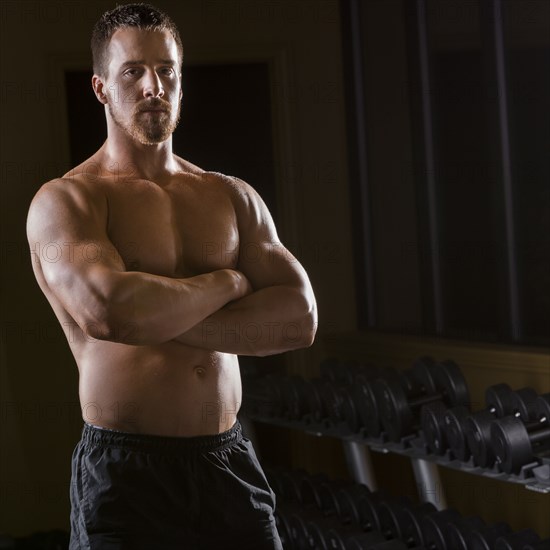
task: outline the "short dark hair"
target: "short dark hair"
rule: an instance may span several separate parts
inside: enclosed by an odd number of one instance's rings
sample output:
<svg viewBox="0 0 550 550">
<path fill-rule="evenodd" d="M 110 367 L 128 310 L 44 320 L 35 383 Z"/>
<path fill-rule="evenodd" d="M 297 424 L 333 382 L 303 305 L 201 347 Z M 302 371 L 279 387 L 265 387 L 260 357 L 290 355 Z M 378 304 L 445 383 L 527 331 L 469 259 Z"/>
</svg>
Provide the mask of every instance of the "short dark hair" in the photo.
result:
<svg viewBox="0 0 550 550">
<path fill-rule="evenodd" d="M 176 42 L 181 64 L 183 57 L 183 48 L 178 29 L 172 19 L 166 14 L 149 4 L 143 3 L 133 3 L 131 4 L 118 5 L 113 10 L 105 12 L 96 23 L 93 29 L 91 43 L 94 73 L 105 77 L 107 73 L 108 62 L 107 57 L 107 52 L 110 40 L 115 31 L 121 28 L 134 27 L 149 31 L 158 31 L 169 30 Z"/>
</svg>

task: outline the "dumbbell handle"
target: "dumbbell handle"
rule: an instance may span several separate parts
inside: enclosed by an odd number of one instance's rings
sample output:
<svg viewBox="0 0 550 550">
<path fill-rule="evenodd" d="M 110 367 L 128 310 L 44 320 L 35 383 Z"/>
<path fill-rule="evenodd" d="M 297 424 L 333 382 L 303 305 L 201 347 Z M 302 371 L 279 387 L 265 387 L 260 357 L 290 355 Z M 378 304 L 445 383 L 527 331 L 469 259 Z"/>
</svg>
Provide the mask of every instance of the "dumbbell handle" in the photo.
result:
<svg viewBox="0 0 550 550">
<path fill-rule="evenodd" d="M 412 409 L 412 407 L 420 407 L 431 403 L 437 401 L 445 399 L 442 393 L 437 392 L 430 394 L 414 398 L 409 401 L 409 405 Z"/>
<path fill-rule="evenodd" d="M 536 443 L 542 440 L 550 438 L 550 421 L 546 418 L 541 419 L 541 420 L 533 422 L 529 422 L 524 424 L 525 428 L 529 435 L 529 438 L 532 443 Z M 520 416 L 514 415 L 518 418 Z"/>
<path fill-rule="evenodd" d="M 550 439 L 550 427 L 546 427 L 546 428 L 539 430 L 535 431 L 531 431 L 528 429 L 529 434 L 529 438 L 532 444 L 541 441 L 545 440 Z"/>
</svg>

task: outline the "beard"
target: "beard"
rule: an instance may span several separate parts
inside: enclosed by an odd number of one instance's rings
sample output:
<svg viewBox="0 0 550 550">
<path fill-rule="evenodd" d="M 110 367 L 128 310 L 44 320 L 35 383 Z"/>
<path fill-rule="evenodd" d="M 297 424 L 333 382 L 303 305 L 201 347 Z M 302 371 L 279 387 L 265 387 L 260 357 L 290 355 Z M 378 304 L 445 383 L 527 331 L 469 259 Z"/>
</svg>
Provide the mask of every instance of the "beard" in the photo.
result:
<svg viewBox="0 0 550 550">
<path fill-rule="evenodd" d="M 150 100 L 145 100 L 138 104 L 132 113 L 129 120 L 124 120 L 114 108 L 112 102 L 108 103 L 109 112 L 114 123 L 125 131 L 134 139 L 144 145 L 153 145 L 163 142 L 171 136 L 177 127 L 180 119 L 181 104 L 179 101 L 176 114 L 173 116 L 172 108 L 169 103 L 159 99 L 154 99 Z M 148 109 L 163 109 L 163 112 L 144 112 Z"/>
</svg>

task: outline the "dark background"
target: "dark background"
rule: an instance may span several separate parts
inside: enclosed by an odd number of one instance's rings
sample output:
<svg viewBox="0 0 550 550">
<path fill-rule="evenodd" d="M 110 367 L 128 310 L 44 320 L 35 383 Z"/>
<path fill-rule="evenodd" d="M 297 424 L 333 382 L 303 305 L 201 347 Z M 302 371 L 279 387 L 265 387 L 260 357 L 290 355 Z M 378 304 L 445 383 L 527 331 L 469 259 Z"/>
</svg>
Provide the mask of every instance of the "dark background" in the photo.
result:
<svg viewBox="0 0 550 550">
<path fill-rule="evenodd" d="M 366 1 L 355 3 L 345 0 L 190 0 L 179 4 L 160 0 L 155 5 L 171 14 L 181 31 L 185 49 L 183 118 L 174 138 L 175 153 L 203 167 L 244 178 L 260 192 L 273 213 L 282 239 L 308 270 L 317 297 L 320 325 L 314 347 L 265 360 L 281 370 L 313 377 L 326 354 L 325 343 L 343 333 L 378 331 L 403 337 L 408 335 L 452 339 L 465 344 L 506 345 L 511 371 L 541 391 L 548 387 L 548 374 L 536 375 L 514 357 L 523 350 L 533 350 L 550 363 L 550 193 L 549 189 L 550 111 L 550 3 L 546 0 L 503 0 L 504 87 L 499 87 L 494 50 L 494 21 L 481 0 Z M 82 426 L 77 395 L 77 370 L 60 328 L 33 278 L 24 223 L 30 201 L 43 182 L 63 174 L 100 146 L 105 136 L 104 115 L 91 90 L 89 40 L 92 25 L 102 12 L 115 6 L 112 1 L 4 1 L 0 5 L 1 47 L 1 257 L 2 261 L 0 379 L 0 531 L 23 537 L 37 530 L 67 529 L 70 458 Z M 333 442 L 265 426 L 258 430 L 260 453 L 275 463 L 326 471 L 335 477 L 348 475 L 341 447 Z M 518 492 L 513 498 L 499 498 L 501 485 L 488 487 L 493 500 L 470 498 L 464 488 L 480 481 L 458 479 L 454 492 L 465 515 L 481 501 L 517 527 L 534 525 L 534 516 L 548 517 L 536 496 Z M 378 476 L 394 491 L 414 491 L 414 482 L 406 464 L 391 456 L 375 457 Z M 417 6 L 425 5 L 429 90 L 421 87 Z M 511 212 L 506 216 L 502 152 L 503 116 L 506 124 L 511 180 Z M 428 200 L 428 180 L 434 183 L 434 202 Z M 432 166 L 425 164 L 428 145 L 433 148 Z M 506 98 L 504 114 L 498 105 L 504 89 Z M 431 111 L 431 126 L 426 126 L 426 104 Z"/>
</svg>

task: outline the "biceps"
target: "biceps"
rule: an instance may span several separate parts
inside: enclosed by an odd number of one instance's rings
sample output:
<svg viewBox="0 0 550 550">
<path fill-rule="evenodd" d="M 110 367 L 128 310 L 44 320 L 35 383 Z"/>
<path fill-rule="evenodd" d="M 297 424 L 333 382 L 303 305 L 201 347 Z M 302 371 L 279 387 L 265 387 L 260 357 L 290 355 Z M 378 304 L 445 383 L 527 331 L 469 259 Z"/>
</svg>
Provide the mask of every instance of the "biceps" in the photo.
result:
<svg viewBox="0 0 550 550">
<path fill-rule="evenodd" d="M 69 242 L 58 244 L 48 243 L 40 252 L 40 265 L 47 284 L 50 289 L 62 303 L 69 313 L 77 318 L 86 313 L 95 317 L 103 306 L 108 302 L 114 282 L 113 275 L 124 270 L 124 264 L 110 243 L 99 241 L 88 241 L 83 243 Z"/>
</svg>

